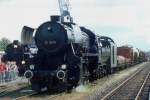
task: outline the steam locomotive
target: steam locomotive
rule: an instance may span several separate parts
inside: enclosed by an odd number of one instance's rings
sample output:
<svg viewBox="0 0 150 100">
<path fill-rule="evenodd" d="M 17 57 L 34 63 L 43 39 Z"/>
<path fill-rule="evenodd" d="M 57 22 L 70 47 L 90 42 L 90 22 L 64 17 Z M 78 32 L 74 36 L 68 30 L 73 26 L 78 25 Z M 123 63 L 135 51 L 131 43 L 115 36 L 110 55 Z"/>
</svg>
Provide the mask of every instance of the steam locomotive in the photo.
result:
<svg viewBox="0 0 150 100">
<path fill-rule="evenodd" d="M 10 62 L 16 62 L 16 64 L 18 68 L 19 76 L 22 76 L 20 77 L 24 76 L 25 71 L 27 70 L 29 65 L 31 61 L 29 58 L 31 55 L 29 55 L 29 51 L 31 48 L 30 46 L 30 48 L 26 45 L 22 45 L 18 40 L 14 40 L 13 42 L 6 46 L 5 52 L 2 58 L 3 59 L 5 63 Z"/>
<path fill-rule="evenodd" d="M 25 70 L 24 68 L 26 68 L 22 65 L 24 65 L 24 61 L 23 60 L 24 56 L 23 53 L 24 53 L 22 45 L 20 44 L 18 40 L 14 40 L 13 42 L 8 45 L 7 46 L 5 50 L 5 53 L 2 58 L 3 58 L 4 62 L 8 62 L 8 61 L 12 62 L 16 62 L 17 67 L 18 65 L 19 75 L 22 76 L 23 76 L 22 72 L 23 74 Z"/>
<path fill-rule="evenodd" d="M 117 65 L 117 47 L 115 43 L 111 38 L 103 36 L 99 36 L 94 33 L 90 30 L 84 27 L 77 26 L 75 23 L 66 23 L 68 22 L 61 23 L 60 20 L 60 16 L 51 16 L 51 21 L 48 21 L 42 24 L 36 29 L 31 28 L 26 26 L 23 27 L 21 38 L 23 46 L 24 45 L 28 45 L 29 49 L 31 46 L 29 45 L 35 45 L 34 49 L 38 51 L 33 55 L 30 51 L 27 53 L 34 56 L 27 58 L 32 61 L 29 66 L 30 69 L 25 71 L 25 76 L 30 79 L 31 85 L 32 85 L 32 89 L 36 91 L 41 91 L 42 88 L 52 89 L 54 87 L 58 87 L 65 84 L 66 89 L 69 90 L 78 85 L 83 83 L 88 80 L 91 82 L 98 78 L 103 74 L 101 73 L 110 74 L 113 68 L 114 69 L 115 69 Z"/>
</svg>

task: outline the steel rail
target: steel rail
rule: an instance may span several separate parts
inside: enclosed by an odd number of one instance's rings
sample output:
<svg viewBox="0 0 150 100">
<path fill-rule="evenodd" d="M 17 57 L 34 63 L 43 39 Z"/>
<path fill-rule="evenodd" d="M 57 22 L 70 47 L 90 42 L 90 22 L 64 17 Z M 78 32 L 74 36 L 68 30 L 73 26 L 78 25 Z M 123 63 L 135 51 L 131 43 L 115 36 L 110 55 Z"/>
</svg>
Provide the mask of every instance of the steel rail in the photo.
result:
<svg viewBox="0 0 150 100">
<path fill-rule="evenodd" d="M 149 72 L 146 77 L 139 91 L 136 96 L 135 100 L 139 100 L 140 96 L 140 93 L 141 95 L 143 88 L 144 90 L 144 86 L 145 86 L 148 79 L 150 75 L 150 72 Z"/>
<path fill-rule="evenodd" d="M 26 95 L 15 98 L 14 100 L 23 100 L 21 99 L 25 98 L 38 94 L 37 92 L 33 92 L 33 93 Z"/>
<path fill-rule="evenodd" d="M 112 94 L 115 94 L 116 90 L 117 91 L 122 87 L 129 81 L 133 78 L 135 77 L 133 76 L 135 76 L 143 70 L 145 68 L 143 68 L 137 71 L 132 75 L 124 81 L 118 86 L 111 91 L 102 98 L 101 100 L 106 100 L 110 97 L 114 95 Z"/>
</svg>

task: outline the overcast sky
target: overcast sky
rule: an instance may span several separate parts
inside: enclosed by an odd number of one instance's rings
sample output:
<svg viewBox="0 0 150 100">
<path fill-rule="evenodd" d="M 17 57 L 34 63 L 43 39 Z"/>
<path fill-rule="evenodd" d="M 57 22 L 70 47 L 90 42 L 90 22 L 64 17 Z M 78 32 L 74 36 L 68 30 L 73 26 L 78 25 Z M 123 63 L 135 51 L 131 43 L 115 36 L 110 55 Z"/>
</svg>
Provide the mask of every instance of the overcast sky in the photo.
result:
<svg viewBox="0 0 150 100">
<path fill-rule="evenodd" d="M 144 50 L 150 50 L 150 0 L 70 0 L 71 8 L 72 6 L 71 13 L 74 19 L 74 21 L 80 25 L 85 26 L 89 28 L 93 31 L 101 35 L 104 35 L 112 37 L 116 42 L 118 46 L 122 45 L 129 44 Z M 45 21 L 49 20 L 49 16 L 59 14 L 58 1 L 59 0 L 0 0 L 0 38 L 5 37 L 6 37 L 12 40 L 15 39 L 20 39 L 20 35 L 22 27 L 25 25 L 35 28 Z"/>
</svg>

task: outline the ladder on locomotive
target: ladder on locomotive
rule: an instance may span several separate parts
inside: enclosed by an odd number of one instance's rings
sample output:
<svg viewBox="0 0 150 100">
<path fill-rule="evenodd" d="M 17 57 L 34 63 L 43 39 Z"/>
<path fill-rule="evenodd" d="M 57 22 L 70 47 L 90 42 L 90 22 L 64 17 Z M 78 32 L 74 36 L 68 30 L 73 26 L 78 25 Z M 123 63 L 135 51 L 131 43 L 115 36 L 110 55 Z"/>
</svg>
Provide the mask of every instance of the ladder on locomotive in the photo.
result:
<svg viewBox="0 0 150 100">
<path fill-rule="evenodd" d="M 89 49 L 88 45 L 86 45 L 85 41 L 82 41 L 83 46 L 82 44 L 83 49 L 81 59 L 81 63 L 80 74 L 81 78 L 80 83 L 82 84 L 86 84 L 87 81 L 89 76 L 89 72 L 87 68 L 88 66 L 88 59 Z"/>
</svg>

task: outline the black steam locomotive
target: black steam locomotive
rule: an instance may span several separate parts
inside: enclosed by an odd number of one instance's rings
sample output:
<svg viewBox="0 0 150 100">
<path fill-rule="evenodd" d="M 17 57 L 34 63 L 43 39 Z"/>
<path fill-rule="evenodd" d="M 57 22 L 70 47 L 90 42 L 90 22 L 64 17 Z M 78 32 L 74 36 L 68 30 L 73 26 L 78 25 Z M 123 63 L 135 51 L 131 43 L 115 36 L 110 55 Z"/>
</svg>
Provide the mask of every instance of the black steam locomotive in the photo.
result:
<svg viewBox="0 0 150 100">
<path fill-rule="evenodd" d="M 6 63 L 9 62 L 16 62 L 17 68 L 18 66 L 19 76 L 24 76 L 25 71 L 27 70 L 30 62 L 29 55 L 27 52 L 29 52 L 29 47 L 26 46 L 28 45 L 22 45 L 18 40 L 14 40 L 13 42 L 8 45 L 7 46 L 5 50 L 5 54 L 3 56 L 4 63 L 5 61 Z"/>
<path fill-rule="evenodd" d="M 24 51 L 23 53 L 23 48 L 19 42 L 18 40 L 14 40 L 12 44 L 11 42 L 9 45 L 8 44 L 5 50 L 5 54 L 3 56 L 3 60 L 6 62 L 10 61 L 10 62 L 14 61 L 13 62 L 15 61 L 17 66 L 19 66 L 18 69 L 20 73 L 19 74 L 20 76 L 22 72 L 23 74 L 22 70 L 23 71 L 22 67 L 23 68 L 22 64 L 23 66 L 23 55 Z"/>
<path fill-rule="evenodd" d="M 110 74 L 112 70 L 112 69 L 116 68 L 117 61 L 116 52 L 116 44 L 111 38 L 97 35 L 88 29 L 84 27 L 80 27 L 78 26 L 74 23 L 60 22 L 60 16 L 51 16 L 51 21 L 46 22 L 42 24 L 36 29 L 31 28 L 26 26 L 23 27 L 22 34 L 22 44 L 28 46 L 29 50 L 32 44 L 37 52 L 34 55 L 29 51 L 28 55 L 29 54 L 34 56 L 28 58 L 32 61 L 29 65 L 30 70 L 26 70 L 25 75 L 28 79 L 29 77 L 33 90 L 37 91 L 41 91 L 41 89 L 47 87 L 48 89 L 52 89 L 54 87 L 58 87 L 65 84 L 67 90 L 71 90 L 73 87 L 83 83 L 88 80 L 91 82 L 98 78 L 103 74 Z"/>
</svg>

